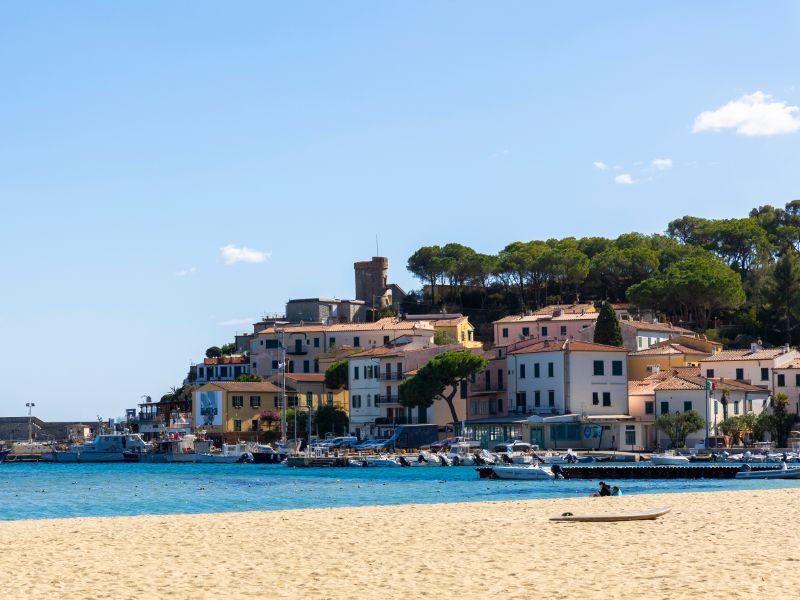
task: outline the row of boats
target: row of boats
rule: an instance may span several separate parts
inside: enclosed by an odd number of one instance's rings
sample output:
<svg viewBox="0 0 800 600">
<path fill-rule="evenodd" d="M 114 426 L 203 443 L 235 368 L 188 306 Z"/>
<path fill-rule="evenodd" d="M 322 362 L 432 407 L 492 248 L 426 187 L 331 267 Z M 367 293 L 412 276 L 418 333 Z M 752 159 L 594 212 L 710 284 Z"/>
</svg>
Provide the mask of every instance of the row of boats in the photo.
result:
<svg viewBox="0 0 800 600">
<path fill-rule="evenodd" d="M 58 463 L 109 462 L 174 463 L 185 463 L 224 464 L 249 462 L 268 463 L 280 463 L 295 449 L 285 448 L 275 448 L 271 446 L 245 442 L 233 444 L 223 444 L 221 449 L 214 448 L 210 440 L 201 439 L 193 434 L 170 433 L 162 439 L 152 443 L 145 442 L 139 434 L 126 432 L 114 432 L 96 435 L 93 439 L 82 444 L 75 444 L 63 449 L 48 447 L 39 453 L 39 460 Z M 0 460 L 11 458 L 7 455 L 0 457 Z"/>
</svg>

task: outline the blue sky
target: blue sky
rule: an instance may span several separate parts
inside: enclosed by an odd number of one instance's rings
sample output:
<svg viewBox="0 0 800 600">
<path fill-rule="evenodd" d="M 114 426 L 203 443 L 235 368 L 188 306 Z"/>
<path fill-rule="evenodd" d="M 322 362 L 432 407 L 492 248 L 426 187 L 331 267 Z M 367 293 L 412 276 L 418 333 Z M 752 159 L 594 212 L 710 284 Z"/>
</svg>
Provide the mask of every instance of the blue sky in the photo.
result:
<svg viewBox="0 0 800 600">
<path fill-rule="evenodd" d="M 669 220 L 688 213 L 706 217 L 743 216 L 755 205 L 782 204 L 799 196 L 800 60 L 796 39 L 800 17 L 799 2 L 540 3 L 530 2 L 34 2 L 16 1 L 0 5 L 0 276 L 0 359 L 5 368 L 0 415 L 23 415 L 25 402 L 35 401 L 36 413 L 51 420 L 119 416 L 145 393 L 157 397 L 179 381 L 208 345 L 224 343 L 251 318 L 281 310 L 288 297 L 353 294 L 352 262 L 373 256 L 377 233 L 381 251 L 391 259 L 391 278 L 408 289 L 417 286 L 403 266 L 418 246 L 456 241 L 493 253 L 512 240 L 663 231 Z"/>
</svg>

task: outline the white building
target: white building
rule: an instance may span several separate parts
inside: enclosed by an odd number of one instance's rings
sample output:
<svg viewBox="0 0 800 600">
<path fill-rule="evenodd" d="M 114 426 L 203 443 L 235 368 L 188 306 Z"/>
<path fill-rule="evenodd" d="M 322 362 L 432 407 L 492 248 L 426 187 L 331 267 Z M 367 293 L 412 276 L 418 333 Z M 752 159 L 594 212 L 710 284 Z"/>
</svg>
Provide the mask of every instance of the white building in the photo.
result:
<svg viewBox="0 0 800 600">
<path fill-rule="evenodd" d="M 410 410 L 399 403 L 399 385 L 409 374 L 428 362 L 434 356 L 446 351 L 463 350 L 460 345 L 440 346 L 420 346 L 412 336 L 404 336 L 392 344 L 354 354 L 348 358 L 349 371 L 350 419 L 351 433 L 361 438 L 388 437 L 396 425 L 411 423 L 433 423 L 433 408 Z"/>
<path fill-rule="evenodd" d="M 794 412 L 800 415 L 800 359 L 794 359 L 789 362 L 773 369 L 774 373 L 774 390 L 775 394 L 782 393 L 787 395 L 789 404 L 789 410 Z"/>
<path fill-rule="evenodd" d="M 785 367 L 800 357 L 797 351 L 786 346 L 773 349 L 764 349 L 754 343 L 750 349 L 726 350 L 718 352 L 700 361 L 701 374 L 709 379 L 720 378 L 742 381 L 768 389 L 772 393 L 779 392 L 777 379 L 778 369 Z M 787 371 L 781 373 L 786 375 Z"/>
<path fill-rule="evenodd" d="M 668 323 L 627 320 L 619 320 L 623 341 L 623 346 L 631 351 L 638 351 L 647 349 L 661 342 L 683 336 L 696 336 L 693 331 Z M 593 341 L 596 323 L 582 330 L 577 337 L 585 341 Z"/>
<path fill-rule="evenodd" d="M 528 414 L 531 442 L 543 447 L 622 447 L 624 439 L 634 448 L 640 447 L 640 433 L 628 414 L 627 349 L 581 341 L 569 340 L 561 342 L 542 340 L 508 353 L 508 372 L 509 414 Z M 626 436 L 627 426 L 633 427 Z"/>
<path fill-rule="evenodd" d="M 694 410 L 706 420 L 710 439 L 714 436 L 718 424 L 726 417 L 762 412 L 769 403 L 769 391 L 762 387 L 752 385 L 746 382 L 727 379 L 714 379 L 715 389 L 707 391 L 706 377 L 701 376 L 700 368 L 683 367 L 657 373 L 641 381 L 631 381 L 629 387 L 629 413 L 644 424 L 645 447 L 650 448 L 668 448 L 669 440 L 665 433 L 656 430 L 653 424 L 657 416 L 668 413 L 676 413 Z M 706 428 L 687 436 L 686 447 L 705 446 Z M 728 403 L 724 405 L 723 398 Z"/>
</svg>

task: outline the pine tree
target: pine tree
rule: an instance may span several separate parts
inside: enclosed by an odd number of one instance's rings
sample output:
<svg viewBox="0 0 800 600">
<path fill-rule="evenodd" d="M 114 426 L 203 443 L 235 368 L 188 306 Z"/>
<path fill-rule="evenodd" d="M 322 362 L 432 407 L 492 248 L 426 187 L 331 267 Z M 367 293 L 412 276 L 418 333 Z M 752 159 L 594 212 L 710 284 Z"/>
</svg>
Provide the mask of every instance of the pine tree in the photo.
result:
<svg viewBox="0 0 800 600">
<path fill-rule="evenodd" d="M 593 342 L 607 345 L 621 347 L 623 346 L 623 342 L 621 330 L 616 314 L 611 305 L 607 301 L 600 307 L 598 318 L 596 322 Z"/>
</svg>

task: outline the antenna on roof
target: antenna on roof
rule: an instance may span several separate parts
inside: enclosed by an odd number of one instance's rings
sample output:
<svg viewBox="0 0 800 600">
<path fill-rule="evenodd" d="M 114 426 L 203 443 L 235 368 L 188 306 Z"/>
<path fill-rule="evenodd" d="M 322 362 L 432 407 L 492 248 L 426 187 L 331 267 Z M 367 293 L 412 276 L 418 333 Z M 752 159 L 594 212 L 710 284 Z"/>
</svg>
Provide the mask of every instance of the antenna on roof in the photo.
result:
<svg viewBox="0 0 800 600">
<path fill-rule="evenodd" d="M 376 256 L 380 256 L 379 247 L 379 242 L 377 233 L 375 237 L 376 241 Z"/>
</svg>

